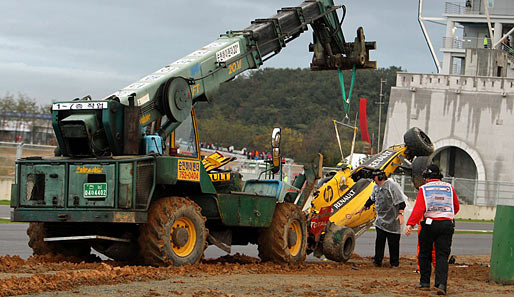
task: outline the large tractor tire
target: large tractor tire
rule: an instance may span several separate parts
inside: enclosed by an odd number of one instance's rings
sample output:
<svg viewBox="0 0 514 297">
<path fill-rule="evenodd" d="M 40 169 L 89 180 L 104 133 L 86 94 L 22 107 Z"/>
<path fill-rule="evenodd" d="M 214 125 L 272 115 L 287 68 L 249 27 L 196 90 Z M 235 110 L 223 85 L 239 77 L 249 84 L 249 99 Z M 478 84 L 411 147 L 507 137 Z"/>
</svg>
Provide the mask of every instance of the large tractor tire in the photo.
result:
<svg viewBox="0 0 514 297">
<path fill-rule="evenodd" d="M 140 254 L 145 263 L 154 266 L 166 266 L 171 265 L 178 266 L 197 263 L 202 257 L 206 246 L 206 240 L 208 232 L 205 226 L 206 219 L 201 213 L 201 208 L 195 203 L 188 199 L 180 197 L 166 197 L 158 200 L 151 205 L 148 214 L 148 220 L 146 224 L 141 225 L 139 238 Z"/>
<path fill-rule="evenodd" d="M 347 262 L 351 257 L 353 253 L 355 246 L 355 240 L 356 240 L 354 231 L 350 228 L 329 223 L 327 230 L 324 235 L 323 244 L 323 253 L 327 259 L 338 262 Z"/>
<path fill-rule="evenodd" d="M 431 162 L 431 158 L 426 156 L 419 156 L 414 159 L 412 163 L 412 180 L 413 184 L 415 187 L 417 189 L 425 183 L 425 179 L 423 177 L 423 172 Z"/>
<path fill-rule="evenodd" d="M 404 135 L 404 141 L 407 148 L 407 152 L 409 157 L 413 158 L 419 156 L 427 156 L 431 155 L 434 151 L 434 146 L 427 134 L 425 134 L 420 128 L 414 127 L 407 131 Z"/>
<path fill-rule="evenodd" d="M 287 202 L 283 202 L 276 205 L 275 211 L 273 216 L 271 225 L 267 228 L 261 230 L 258 239 L 258 246 L 259 256 L 262 261 L 272 261 L 276 263 L 299 264 L 305 260 L 307 247 L 307 225 L 306 218 L 299 206 Z"/>
<path fill-rule="evenodd" d="M 44 238 L 49 237 L 66 236 L 70 236 L 70 235 L 65 225 L 61 224 L 62 227 L 56 224 L 42 223 L 33 223 L 35 222 L 29 224 L 27 231 L 29 238 L 28 246 L 32 248 L 34 255 L 41 255 L 50 254 L 59 255 L 82 258 L 84 259 L 90 256 L 91 249 L 89 243 L 85 241 L 72 241 L 50 242 L 45 242 Z"/>
</svg>

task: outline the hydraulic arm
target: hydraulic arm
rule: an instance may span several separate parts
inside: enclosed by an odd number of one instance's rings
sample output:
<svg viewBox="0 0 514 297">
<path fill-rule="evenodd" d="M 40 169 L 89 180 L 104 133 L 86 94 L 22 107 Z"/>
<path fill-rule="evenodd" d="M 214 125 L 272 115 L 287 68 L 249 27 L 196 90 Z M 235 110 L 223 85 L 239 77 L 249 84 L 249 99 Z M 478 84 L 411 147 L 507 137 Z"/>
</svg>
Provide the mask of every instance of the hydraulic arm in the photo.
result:
<svg viewBox="0 0 514 297">
<path fill-rule="evenodd" d="M 53 125 L 62 154 L 67 156 L 138 155 L 143 127 L 157 122 L 156 132 L 164 139 L 189 116 L 193 105 L 201 101 L 211 101 L 220 84 L 230 80 L 245 70 L 258 68 L 268 59 L 280 52 L 283 47 L 308 29 L 309 24 L 313 30 L 313 42 L 308 46 L 313 55 L 311 70 L 329 70 L 358 68 L 363 69 L 376 68 L 376 62 L 369 60 L 369 50 L 375 49 L 375 42 L 365 42 L 363 30 L 359 28 L 354 42 L 346 42 L 341 27 L 346 11 L 345 6 L 335 6 L 332 0 L 321 0 L 317 1 L 305 1 L 297 7 L 283 8 L 270 18 L 254 20 L 246 29 L 238 31 L 229 31 L 207 45 L 137 81 L 101 101 L 93 101 L 88 97 L 76 101 L 54 103 L 52 109 Z M 337 9 L 342 9 L 343 13 L 340 19 L 337 13 Z"/>
</svg>

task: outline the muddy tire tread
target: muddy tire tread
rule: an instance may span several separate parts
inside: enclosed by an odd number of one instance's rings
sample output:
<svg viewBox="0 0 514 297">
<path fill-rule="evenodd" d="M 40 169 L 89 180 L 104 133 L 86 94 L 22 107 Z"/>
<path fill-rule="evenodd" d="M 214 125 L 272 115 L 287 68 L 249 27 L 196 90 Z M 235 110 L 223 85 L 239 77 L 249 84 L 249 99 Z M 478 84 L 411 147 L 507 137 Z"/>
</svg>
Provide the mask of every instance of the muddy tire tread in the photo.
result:
<svg viewBox="0 0 514 297">
<path fill-rule="evenodd" d="M 30 222 L 27 230 L 27 234 L 29 238 L 28 246 L 32 248 L 34 255 L 41 255 L 50 254 L 68 256 L 86 258 L 90 256 L 90 252 L 91 250 L 89 245 L 84 243 L 63 243 L 45 242 L 44 238 L 48 236 L 65 236 L 69 234 L 55 233 L 57 230 L 52 230 L 48 225 L 42 222 Z"/>
<path fill-rule="evenodd" d="M 291 203 L 284 202 L 277 204 L 270 227 L 265 229 L 261 230 L 258 239 L 258 248 L 259 256 L 262 261 L 270 261 L 282 264 L 298 264 L 303 262 L 306 257 L 307 237 L 306 220 L 305 216 L 299 207 Z M 288 228 L 289 224 L 295 219 L 299 220 L 302 231 L 302 243 L 300 251 L 298 255 L 294 257 L 290 254 L 287 242 L 287 236 L 284 228 Z"/>
<path fill-rule="evenodd" d="M 404 141 L 408 151 L 408 155 L 412 158 L 419 156 L 427 156 L 431 155 L 434 151 L 434 146 L 432 142 L 428 136 L 420 128 L 414 127 L 407 131 L 404 135 Z"/>
<path fill-rule="evenodd" d="M 208 231 L 205 226 L 206 218 L 201 215 L 201 208 L 195 203 L 189 199 L 181 197 L 164 197 L 152 203 L 148 212 L 148 220 L 146 224 L 142 224 L 140 228 L 140 235 L 138 240 L 140 249 L 140 256 L 142 261 L 146 264 L 154 266 L 160 266 L 177 265 L 177 263 L 170 257 L 166 251 L 166 245 L 164 238 L 170 236 L 164 234 L 165 230 L 165 226 L 173 217 L 176 212 L 180 210 L 187 209 L 193 210 L 200 218 L 202 222 L 201 226 L 202 230 L 197 230 L 197 234 L 203 234 L 203 242 L 206 242 Z M 204 243 L 201 252 L 202 256 L 190 264 L 195 264 L 203 257 L 203 253 L 206 246 Z"/>
<path fill-rule="evenodd" d="M 327 259 L 337 262 L 345 263 L 349 260 L 354 250 L 355 246 L 355 235 L 352 229 L 350 228 L 338 226 L 332 223 L 331 223 L 326 231 L 325 236 L 323 242 L 323 253 Z M 344 244 L 349 235 L 350 236 L 353 237 L 353 242 L 351 248 L 351 252 L 347 254 L 343 253 Z M 332 234 L 336 232 L 341 232 L 341 241 L 334 241 Z"/>
</svg>

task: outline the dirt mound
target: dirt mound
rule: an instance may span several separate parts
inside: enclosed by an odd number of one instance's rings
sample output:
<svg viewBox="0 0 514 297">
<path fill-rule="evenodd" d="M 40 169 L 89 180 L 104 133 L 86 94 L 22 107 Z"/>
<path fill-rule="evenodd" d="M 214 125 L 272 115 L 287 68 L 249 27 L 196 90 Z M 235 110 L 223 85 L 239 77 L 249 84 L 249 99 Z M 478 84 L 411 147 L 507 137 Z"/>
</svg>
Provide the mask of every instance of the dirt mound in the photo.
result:
<svg viewBox="0 0 514 297">
<path fill-rule="evenodd" d="M 260 262 L 260 259 L 236 253 L 235 255 L 226 255 L 216 259 L 206 259 L 202 262 L 205 263 L 210 264 L 225 263 L 229 263 L 250 264 L 255 264 Z"/>
<path fill-rule="evenodd" d="M 283 296 L 287 295 L 302 296 L 334 296 L 347 291 L 343 296 L 382 295 L 386 292 L 390 295 L 423 296 L 432 296 L 433 292 L 423 293 L 412 288 L 419 280 L 419 274 L 414 273 L 415 261 L 413 257 L 402 257 L 400 268 L 374 267 L 369 259 L 355 256 L 347 263 L 324 262 L 296 265 L 280 265 L 267 262 L 261 264 L 259 259 L 239 254 L 214 259 L 207 259 L 198 264 L 175 267 L 157 267 L 129 265 L 112 261 L 86 262 L 71 258 L 63 258 L 51 255 L 30 257 L 26 261 L 17 256 L 0 256 L 0 297 L 49 291 L 68 291 L 79 294 L 82 286 L 100 286 L 104 285 L 127 284 L 116 288 L 120 291 L 133 282 L 138 282 L 138 286 L 148 287 L 143 295 L 152 296 L 168 295 L 177 296 L 233 296 L 234 292 L 241 292 L 233 288 L 234 284 L 252 291 L 251 296 L 268 296 L 267 283 L 277 282 L 276 287 L 271 295 Z M 457 288 L 461 292 L 470 293 L 462 296 L 482 296 L 490 293 L 498 295 L 514 293 L 514 288 L 499 286 L 488 282 L 489 269 L 488 265 L 489 257 L 459 257 L 457 261 L 458 265 L 450 265 L 450 293 Z M 319 277 L 335 280 L 335 288 L 322 288 L 314 285 Z M 167 289 L 159 289 L 154 282 L 163 282 Z"/>
</svg>

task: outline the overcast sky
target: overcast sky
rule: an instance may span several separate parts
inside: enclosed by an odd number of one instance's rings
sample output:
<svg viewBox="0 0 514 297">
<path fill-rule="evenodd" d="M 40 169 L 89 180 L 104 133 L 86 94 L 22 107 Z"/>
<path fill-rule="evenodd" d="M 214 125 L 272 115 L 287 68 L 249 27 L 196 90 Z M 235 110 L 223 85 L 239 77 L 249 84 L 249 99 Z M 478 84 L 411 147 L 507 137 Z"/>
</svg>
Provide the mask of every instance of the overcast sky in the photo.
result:
<svg viewBox="0 0 514 297">
<path fill-rule="evenodd" d="M 46 104 L 54 100 L 67 100 L 91 94 L 95 99 L 100 99 L 209 43 L 228 30 L 240 30 L 246 28 L 253 19 L 271 17 L 279 8 L 299 5 L 302 0 L 213 0 L 191 1 L 167 0 L 138 1 L 132 0 L 90 0 L 86 1 L 60 0 L 0 0 L 0 95 L 21 93 Z M 399 66 L 412 72 L 437 72 L 417 21 L 418 0 L 336 0 L 336 4 L 346 4 L 347 14 L 343 27 L 346 40 L 353 40 L 358 26 L 363 26 L 367 40 L 377 41 L 377 49 L 372 55 L 372 59 L 377 60 L 379 67 Z M 302 37 L 290 43 L 281 53 L 265 63 L 264 67 L 308 68 L 312 56 L 308 51 L 308 45 L 312 38 L 310 33 L 304 33 Z M 440 16 L 444 10 L 444 0 L 427 0 L 425 4 L 425 16 Z M 445 27 L 429 23 L 428 28 L 436 48 L 440 48 Z"/>
</svg>

